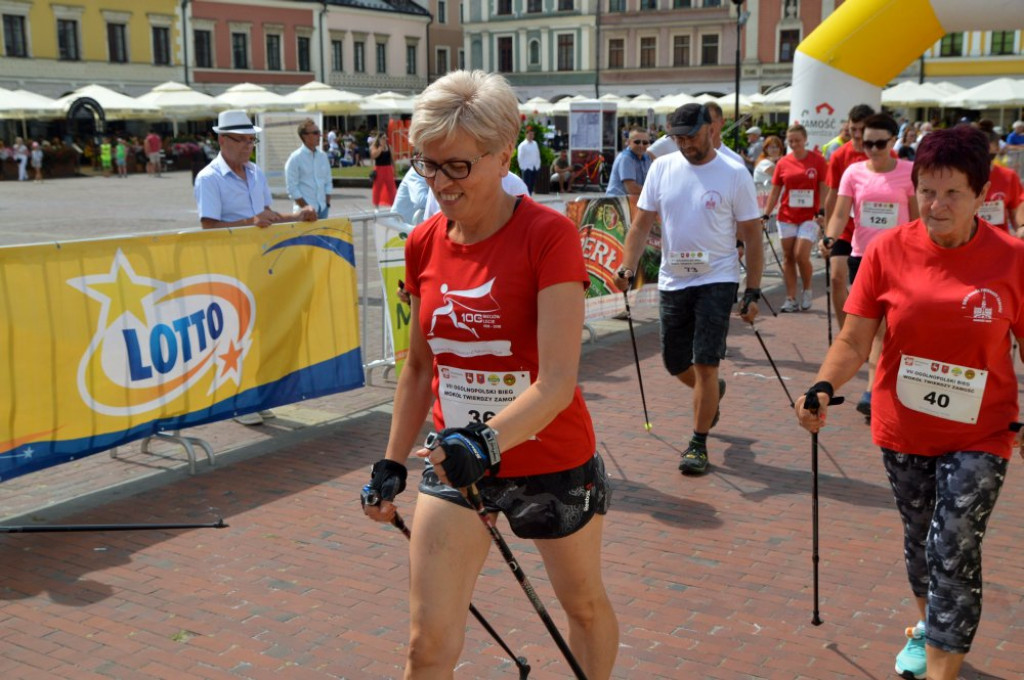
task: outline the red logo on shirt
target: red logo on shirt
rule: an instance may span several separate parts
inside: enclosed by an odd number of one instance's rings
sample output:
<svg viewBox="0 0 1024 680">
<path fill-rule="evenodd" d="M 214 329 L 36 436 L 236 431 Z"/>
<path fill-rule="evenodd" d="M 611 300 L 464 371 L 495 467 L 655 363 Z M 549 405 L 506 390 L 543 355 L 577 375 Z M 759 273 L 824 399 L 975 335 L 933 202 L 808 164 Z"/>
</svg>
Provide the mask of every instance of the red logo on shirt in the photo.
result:
<svg viewBox="0 0 1024 680">
<path fill-rule="evenodd" d="M 471 373 L 467 373 L 465 376 L 466 380 L 468 384 L 472 384 L 474 381 L 474 375 Z"/>
</svg>

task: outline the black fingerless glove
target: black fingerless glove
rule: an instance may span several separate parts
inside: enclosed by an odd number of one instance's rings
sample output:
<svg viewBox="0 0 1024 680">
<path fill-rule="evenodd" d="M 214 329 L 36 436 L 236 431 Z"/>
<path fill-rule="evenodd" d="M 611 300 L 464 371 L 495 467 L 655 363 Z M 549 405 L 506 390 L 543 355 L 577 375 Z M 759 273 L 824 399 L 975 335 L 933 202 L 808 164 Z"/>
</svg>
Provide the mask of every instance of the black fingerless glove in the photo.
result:
<svg viewBox="0 0 1024 680">
<path fill-rule="evenodd" d="M 363 506 L 369 505 L 374 506 L 379 505 L 382 500 L 393 501 L 396 496 L 406 488 L 407 470 L 405 466 L 395 461 L 387 459 L 382 459 L 373 464 L 371 471 L 371 482 L 363 487 L 360 500 Z"/>
<path fill-rule="evenodd" d="M 741 314 L 746 314 L 748 311 L 750 303 L 758 301 L 761 296 L 761 292 L 759 288 L 746 288 L 742 298 L 740 310 Z"/>
<path fill-rule="evenodd" d="M 830 402 L 834 396 L 834 388 L 832 384 L 826 381 L 820 381 L 812 386 L 805 394 L 804 408 L 808 411 L 815 412 L 820 408 L 820 402 L 818 398 L 818 393 L 827 393 Z"/>
<path fill-rule="evenodd" d="M 497 442 L 497 432 L 483 424 L 475 423 L 463 428 L 448 428 L 428 435 L 425 445 L 430 450 L 440 445 L 445 450 L 445 458 L 441 465 L 451 485 L 458 488 L 466 487 L 475 483 L 487 473 L 495 474 L 499 471 L 501 457 Z"/>
</svg>

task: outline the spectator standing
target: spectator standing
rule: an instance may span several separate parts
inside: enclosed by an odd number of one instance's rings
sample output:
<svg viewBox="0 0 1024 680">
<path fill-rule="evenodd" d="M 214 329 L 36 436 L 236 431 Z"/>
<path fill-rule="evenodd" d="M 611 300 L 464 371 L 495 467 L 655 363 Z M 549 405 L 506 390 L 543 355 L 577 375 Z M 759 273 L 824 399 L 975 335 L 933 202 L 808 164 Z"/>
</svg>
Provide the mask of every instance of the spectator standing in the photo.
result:
<svg viewBox="0 0 1024 680">
<path fill-rule="evenodd" d="M 260 168 L 250 160 L 251 152 L 257 141 L 256 135 L 262 129 L 253 125 L 244 110 L 226 110 L 218 115 L 218 125 L 212 129 L 218 134 L 220 152 L 216 158 L 197 175 L 193 189 L 202 229 L 250 226 L 266 227 L 275 223 L 297 221 L 316 221 L 316 213 L 312 206 L 306 206 L 295 214 L 280 214 L 272 209 L 272 197 L 266 177 Z M 261 425 L 265 419 L 275 417 L 272 411 L 264 410 L 257 413 L 242 414 L 234 419 L 245 425 Z"/>
<path fill-rule="evenodd" d="M 638 210 L 626 235 L 622 267 L 616 272 L 616 287 L 628 291 L 656 216 L 660 218 L 662 255 L 658 281 L 663 361 L 669 373 L 693 390 L 694 431 L 678 467 L 683 474 L 703 474 L 708 468 L 707 436 L 718 421 L 720 400 L 725 392 L 725 381 L 719 378 L 718 365 L 724 356 L 731 309 L 736 300 L 740 270 L 736 249 L 737 238 L 745 243 L 747 267 L 747 283 L 740 316 L 750 323 L 756 318 L 763 264 L 763 243 L 761 222 L 752 179 L 744 164 L 726 160 L 714 148 L 713 122 L 708 106 L 688 103 L 670 114 L 668 134 L 673 135 L 681 153 L 664 155 L 654 163 L 638 201 Z"/>
<path fill-rule="evenodd" d="M 147 172 L 154 177 L 161 177 L 161 172 L 162 141 L 160 136 L 156 133 L 155 129 L 151 129 L 144 141 L 144 148 L 147 159 Z"/>
<path fill-rule="evenodd" d="M 100 145 L 100 159 L 103 176 L 109 178 L 111 174 L 113 162 L 113 146 L 109 137 L 104 136 Z"/>
<path fill-rule="evenodd" d="M 310 205 L 316 213 L 319 220 L 326 218 L 330 209 L 333 184 L 330 162 L 320 143 L 322 132 L 312 118 L 307 118 L 298 125 L 298 134 L 302 143 L 289 157 L 285 164 L 286 189 L 294 202 L 293 211 L 298 212 Z"/>
<path fill-rule="evenodd" d="M 18 181 L 26 181 L 29 179 L 27 171 L 27 167 L 29 159 L 29 150 L 22 137 L 16 137 L 12 152 L 14 160 L 18 163 Z"/>
<path fill-rule="evenodd" d="M 526 184 L 529 194 L 533 194 L 536 181 L 541 165 L 541 156 L 539 146 L 535 139 L 535 131 L 532 126 L 528 126 L 523 141 L 517 146 L 517 162 L 521 173 L 521 177 Z"/>
<path fill-rule="evenodd" d="M 644 128 L 634 127 L 629 133 L 626 147 L 616 157 L 613 163 L 605 195 L 612 196 L 639 196 L 644 185 L 645 180 L 652 161 L 647 152 L 650 141 L 650 134 Z"/>
<path fill-rule="evenodd" d="M 117 138 L 117 143 L 114 150 L 115 163 L 119 178 L 127 178 L 127 146 L 123 138 Z"/>
<path fill-rule="evenodd" d="M 391 149 L 385 133 L 381 132 L 373 140 L 370 145 L 370 156 L 374 163 L 374 178 L 372 184 L 372 202 L 375 208 L 391 206 L 394 202 L 396 194 L 396 186 Z"/>
<path fill-rule="evenodd" d="M 752 173 L 757 163 L 760 159 L 762 155 L 762 150 L 764 146 L 764 142 L 762 138 L 762 131 L 758 126 L 754 126 L 746 130 L 747 142 L 747 148 L 744 154 L 744 159 L 748 168 Z"/>
<path fill-rule="evenodd" d="M 34 181 L 38 183 L 43 181 L 42 171 L 44 155 L 43 150 L 38 141 L 33 141 L 30 156 L 31 167 L 34 169 Z"/>
</svg>

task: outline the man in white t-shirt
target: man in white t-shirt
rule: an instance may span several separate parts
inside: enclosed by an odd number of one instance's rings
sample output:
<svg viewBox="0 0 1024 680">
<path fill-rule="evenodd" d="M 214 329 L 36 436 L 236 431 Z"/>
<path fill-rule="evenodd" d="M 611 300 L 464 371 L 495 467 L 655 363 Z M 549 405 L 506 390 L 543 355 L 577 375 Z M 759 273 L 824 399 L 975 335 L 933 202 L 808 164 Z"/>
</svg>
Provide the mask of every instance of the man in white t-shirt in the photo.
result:
<svg viewBox="0 0 1024 680">
<path fill-rule="evenodd" d="M 678 467 L 683 474 L 703 474 L 708 467 L 706 438 L 719 417 L 719 401 L 725 390 L 725 382 L 718 377 L 718 365 L 724 356 L 731 309 L 736 300 L 740 271 L 735 248 L 737 237 L 745 243 L 747 264 L 747 285 L 740 310 L 741 318 L 752 323 L 756 316 L 764 258 L 760 217 L 753 182 L 744 164 L 727 161 L 713 146 L 713 121 L 708 107 L 698 104 L 685 104 L 670 115 L 668 134 L 674 138 L 681 154 L 666 154 L 652 164 L 638 202 L 638 210 L 627 233 L 622 266 L 617 273 L 616 286 L 627 291 L 656 216 L 661 219 L 662 255 L 658 281 L 662 335 L 662 355 L 667 370 L 694 391 L 694 433 Z"/>
<path fill-rule="evenodd" d="M 541 155 L 538 143 L 535 140 L 535 129 L 531 126 L 526 129 L 525 137 L 517 148 L 517 161 L 524 182 L 531 196 L 533 193 L 535 184 L 541 165 Z"/>
</svg>

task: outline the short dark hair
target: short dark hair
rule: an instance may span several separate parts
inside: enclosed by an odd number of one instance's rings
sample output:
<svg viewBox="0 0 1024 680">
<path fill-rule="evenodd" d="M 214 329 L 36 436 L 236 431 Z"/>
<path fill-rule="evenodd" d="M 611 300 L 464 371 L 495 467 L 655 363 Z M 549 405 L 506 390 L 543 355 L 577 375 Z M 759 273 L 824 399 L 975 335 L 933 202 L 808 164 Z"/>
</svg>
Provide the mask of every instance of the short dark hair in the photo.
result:
<svg viewBox="0 0 1024 680">
<path fill-rule="evenodd" d="M 850 123 L 855 123 L 860 122 L 875 114 L 875 110 L 870 106 L 866 104 L 858 104 L 851 108 L 848 118 Z"/>
<path fill-rule="evenodd" d="M 924 172 L 933 172 L 945 169 L 960 171 L 966 175 L 969 185 L 976 195 L 980 195 L 989 178 L 990 170 L 990 161 L 988 153 L 989 144 L 985 133 L 972 126 L 963 125 L 947 129 L 933 130 L 918 145 L 912 172 L 913 185 L 917 188 L 919 173 Z"/>
<path fill-rule="evenodd" d="M 311 118 L 307 118 L 299 124 L 297 129 L 298 135 L 302 138 L 307 127 L 307 126 L 311 126 L 316 127 L 316 122 Z"/>
<path fill-rule="evenodd" d="M 788 133 L 792 132 L 802 134 L 806 139 L 807 135 L 807 132 L 805 127 L 799 123 L 793 123 L 787 128 L 786 132 Z"/>
<path fill-rule="evenodd" d="M 865 129 L 886 130 L 893 136 L 897 136 L 899 132 L 899 126 L 895 119 L 890 115 L 886 113 L 877 113 L 867 117 L 864 121 L 864 125 Z"/>
<path fill-rule="evenodd" d="M 705 104 L 705 108 L 712 113 L 714 118 L 718 118 L 720 119 L 724 118 L 724 114 L 722 108 L 716 101 L 710 101 Z"/>
</svg>

